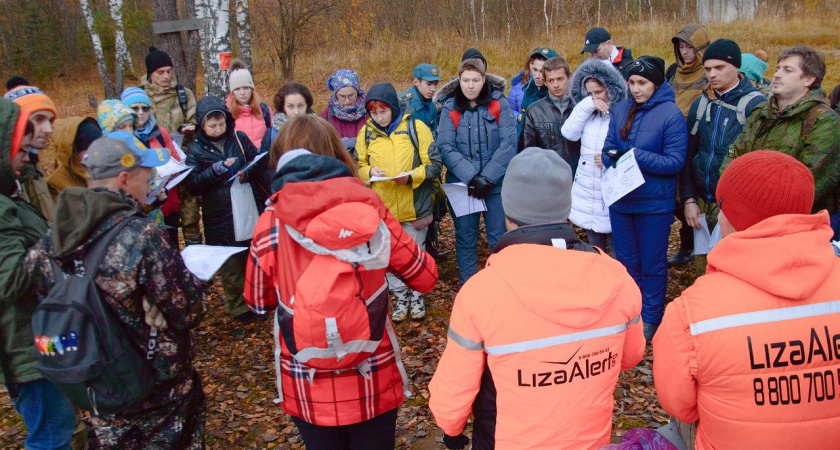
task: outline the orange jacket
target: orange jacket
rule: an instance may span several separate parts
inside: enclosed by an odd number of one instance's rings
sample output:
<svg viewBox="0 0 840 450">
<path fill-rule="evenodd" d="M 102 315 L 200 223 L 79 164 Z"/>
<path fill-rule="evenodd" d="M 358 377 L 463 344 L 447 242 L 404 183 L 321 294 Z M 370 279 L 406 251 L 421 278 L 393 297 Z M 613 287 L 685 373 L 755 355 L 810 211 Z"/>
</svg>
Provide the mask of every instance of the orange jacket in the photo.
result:
<svg viewBox="0 0 840 450">
<path fill-rule="evenodd" d="M 614 390 L 620 370 L 635 366 L 641 359 L 645 346 L 640 319 L 641 296 L 637 286 L 621 264 L 605 255 L 532 244 L 519 244 L 510 246 L 491 256 L 486 267 L 466 283 L 456 297 L 450 321 L 447 346 L 430 384 L 430 408 L 438 424 L 448 436 L 462 433 L 479 388 L 486 363 L 495 386 L 495 447 L 503 449 L 570 448 L 574 449 L 597 448 L 610 442 Z"/>
<path fill-rule="evenodd" d="M 661 325 L 653 340 L 655 385 L 660 403 L 666 411 L 682 421 L 691 423 L 698 421 L 695 449 L 755 448 L 768 449 L 835 449 L 840 445 L 840 259 L 835 256 L 829 242 L 831 235 L 827 211 L 813 215 L 785 215 L 772 217 L 723 239 L 708 256 L 707 274 L 699 279 L 667 308 Z"/>
</svg>

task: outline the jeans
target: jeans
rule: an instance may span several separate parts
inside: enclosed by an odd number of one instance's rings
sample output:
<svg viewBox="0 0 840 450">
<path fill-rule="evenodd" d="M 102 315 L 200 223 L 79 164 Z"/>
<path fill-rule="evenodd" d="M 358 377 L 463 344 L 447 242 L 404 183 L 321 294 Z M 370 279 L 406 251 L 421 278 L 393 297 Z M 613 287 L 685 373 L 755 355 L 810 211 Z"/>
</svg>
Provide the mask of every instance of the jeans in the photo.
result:
<svg viewBox="0 0 840 450">
<path fill-rule="evenodd" d="M 506 232 L 505 217 L 500 193 L 493 193 L 484 200 L 488 211 L 464 215 L 459 217 L 453 217 L 455 228 L 455 236 L 456 260 L 460 275 L 460 284 L 462 285 L 478 271 L 478 256 L 477 247 L 479 233 L 480 218 L 483 214 L 488 244 L 491 250 Z"/>
<path fill-rule="evenodd" d="M 59 391 L 53 383 L 44 379 L 17 384 L 18 396 L 14 401 L 14 408 L 21 415 L 28 430 L 28 435 L 24 443 L 27 450 L 70 449 L 71 438 L 76 427 L 76 416 L 72 405 L 65 395 Z"/>
<path fill-rule="evenodd" d="M 292 418 L 299 431 L 307 449 L 324 450 L 391 450 L 395 448 L 395 436 L 397 412 L 396 408 L 368 420 L 356 424 L 339 426 L 321 426 L 315 425 L 293 416 Z"/>
</svg>

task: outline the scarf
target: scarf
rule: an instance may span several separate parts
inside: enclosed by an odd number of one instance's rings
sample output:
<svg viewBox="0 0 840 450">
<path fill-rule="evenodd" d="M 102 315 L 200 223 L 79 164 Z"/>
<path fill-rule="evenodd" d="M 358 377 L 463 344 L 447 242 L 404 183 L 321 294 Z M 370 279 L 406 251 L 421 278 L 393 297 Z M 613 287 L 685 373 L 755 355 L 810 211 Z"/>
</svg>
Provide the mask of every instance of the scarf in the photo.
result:
<svg viewBox="0 0 840 450">
<path fill-rule="evenodd" d="M 150 114 L 148 119 L 142 128 L 135 129 L 135 135 L 140 141 L 144 142 L 148 142 L 149 137 L 152 132 L 157 124 L 154 114 Z"/>
<path fill-rule="evenodd" d="M 365 91 L 360 90 L 357 97 L 356 103 L 350 106 L 344 106 L 340 104 L 334 94 L 329 97 L 328 102 L 331 114 L 337 118 L 338 120 L 350 122 L 356 121 L 364 117 L 367 112 L 365 106 Z"/>
</svg>

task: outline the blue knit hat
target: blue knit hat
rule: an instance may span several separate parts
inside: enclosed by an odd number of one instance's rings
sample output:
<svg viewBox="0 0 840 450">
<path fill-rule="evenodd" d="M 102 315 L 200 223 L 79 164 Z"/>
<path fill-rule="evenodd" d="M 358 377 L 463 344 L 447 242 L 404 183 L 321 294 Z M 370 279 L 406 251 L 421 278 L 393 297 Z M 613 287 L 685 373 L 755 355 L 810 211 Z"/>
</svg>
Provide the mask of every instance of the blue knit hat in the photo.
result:
<svg viewBox="0 0 840 450">
<path fill-rule="evenodd" d="M 757 83 L 761 81 L 768 66 L 767 62 L 762 60 L 753 54 L 749 53 L 745 53 L 741 55 L 741 67 L 739 68 L 739 72 L 743 73 L 747 78 Z"/>
<path fill-rule="evenodd" d="M 120 99 L 124 105 L 129 106 L 135 103 L 142 103 L 147 105 L 151 107 L 152 105 L 150 99 L 143 89 L 139 87 L 127 87 L 122 93 Z"/>
<path fill-rule="evenodd" d="M 357 92 L 361 90 L 359 84 L 360 83 L 358 73 L 349 69 L 340 69 L 333 73 L 327 80 L 327 86 L 330 91 L 335 92 L 344 87 L 350 86 L 354 88 Z"/>
</svg>

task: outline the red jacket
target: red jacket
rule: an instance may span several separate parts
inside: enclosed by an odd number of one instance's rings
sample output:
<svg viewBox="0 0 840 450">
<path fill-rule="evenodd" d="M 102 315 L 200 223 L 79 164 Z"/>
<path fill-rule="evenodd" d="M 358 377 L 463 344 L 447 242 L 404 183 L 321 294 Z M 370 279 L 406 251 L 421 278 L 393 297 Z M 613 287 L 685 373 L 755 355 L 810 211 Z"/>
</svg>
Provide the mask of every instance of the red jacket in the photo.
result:
<svg viewBox="0 0 840 450">
<path fill-rule="evenodd" d="M 175 147 L 170 134 L 167 129 L 157 126 L 164 143 L 162 145 L 158 137 L 152 137 L 147 143 L 148 148 L 166 148 L 169 150 L 171 157 L 178 161 L 181 161 L 180 157 Z M 167 192 L 167 199 L 161 207 L 161 211 L 164 217 L 168 217 L 171 213 L 180 211 L 180 201 L 178 189 L 172 189 Z"/>
<path fill-rule="evenodd" d="M 731 234 L 719 242 L 708 256 L 707 274 L 699 279 L 667 308 L 662 323 L 653 340 L 655 385 L 660 403 L 665 410 L 683 422 L 698 422 L 695 449 L 827 449 L 840 447 L 840 259 L 835 256 L 828 239 L 832 236 L 827 211 L 812 215 L 782 215 L 769 218 L 743 231 Z"/>
<path fill-rule="evenodd" d="M 314 256 L 292 239 L 277 217 L 282 217 L 285 223 L 297 230 L 303 230 L 314 217 L 329 208 L 349 202 L 362 202 L 375 207 L 392 234 L 389 271 L 399 273 L 416 291 L 429 292 L 437 281 L 437 269 L 433 259 L 418 247 L 391 215 L 377 194 L 356 178 L 346 176 L 316 181 L 292 182 L 284 185 L 271 199 L 272 203 L 260 217 L 255 230 L 246 272 L 245 302 L 256 312 L 262 314 L 275 310 L 278 305 L 278 292 L 281 299 L 291 299 L 297 280 Z M 365 421 L 399 406 L 403 400 L 403 386 L 391 340 L 385 334 L 380 345 L 369 360 L 371 371 L 369 378 L 363 377 L 357 370 L 331 371 L 316 371 L 312 381 L 308 380 L 309 368 L 293 359 L 280 333 L 275 327 L 275 339 L 279 346 L 279 374 L 283 401 L 281 405 L 286 413 L 317 425 L 326 426 L 348 425 Z"/>
</svg>

